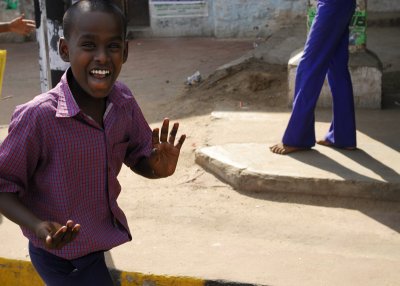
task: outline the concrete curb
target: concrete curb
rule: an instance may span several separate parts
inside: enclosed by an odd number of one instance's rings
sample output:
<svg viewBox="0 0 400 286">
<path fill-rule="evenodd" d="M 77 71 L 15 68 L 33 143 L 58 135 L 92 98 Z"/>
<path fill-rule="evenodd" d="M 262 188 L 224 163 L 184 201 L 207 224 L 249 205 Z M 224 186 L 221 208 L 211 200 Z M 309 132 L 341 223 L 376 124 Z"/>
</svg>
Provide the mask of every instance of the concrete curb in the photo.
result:
<svg viewBox="0 0 400 286">
<path fill-rule="evenodd" d="M 222 280 L 206 280 L 198 278 L 161 275 L 145 274 L 137 272 L 127 272 L 114 269 L 109 269 L 114 281 L 115 286 L 264 286 L 259 284 L 250 284 L 233 282 Z M 44 284 L 36 272 L 31 262 L 27 261 L 8 259 L 0 257 L 0 285 L 5 286 L 43 286 Z"/>
<path fill-rule="evenodd" d="M 289 156 L 284 158 L 280 157 L 279 162 L 273 159 L 262 158 L 263 165 L 254 154 L 262 154 L 263 151 L 269 155 L 265 150 L 264 144 L 249 144 L 230 144 L 206 147 L 196 150 L 195 157 L 195 162 L 206 170 L 210 172 L 236 189 L 245 192 L 264 192 L 330 196 L 385 200 L 394 201 L 400 201 L 400 184 L 399 180 L 391 182 L 384 182 L 369 178 L 337 178 L 323 174 L 317 174 L 301 169 L 307 175 L 274 172 L 271 167 L 267 168 L 266 165 L 276 166 L 284 162 L 285 166 L 290 165 L 283 160 L 290 160 Z M 297 162 L 293 160 L 289 163 L 293 166 Z M 247 156 L 250 160 L 242 159 Z M 301 164 L 297 168 L 302 169 Z"/>
</svg>

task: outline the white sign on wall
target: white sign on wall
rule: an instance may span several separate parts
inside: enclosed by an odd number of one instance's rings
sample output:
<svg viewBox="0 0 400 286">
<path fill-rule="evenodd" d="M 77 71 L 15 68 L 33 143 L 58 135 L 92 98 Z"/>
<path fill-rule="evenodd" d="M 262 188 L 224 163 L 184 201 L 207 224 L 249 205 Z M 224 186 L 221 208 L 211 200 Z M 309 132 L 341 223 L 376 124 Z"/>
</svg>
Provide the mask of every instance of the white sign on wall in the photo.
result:
<svg viewBox="0 0 400 286">
<path fill-rule="evenodd" d="M 204 17 L 208 16 L 208 6 L 205 0 L 201 1 L 197 0 L 172 1 L 164 0 L 151 0 L 150 7 L 152 16 L 156 18 L 186 17 Z"/>
</svg>

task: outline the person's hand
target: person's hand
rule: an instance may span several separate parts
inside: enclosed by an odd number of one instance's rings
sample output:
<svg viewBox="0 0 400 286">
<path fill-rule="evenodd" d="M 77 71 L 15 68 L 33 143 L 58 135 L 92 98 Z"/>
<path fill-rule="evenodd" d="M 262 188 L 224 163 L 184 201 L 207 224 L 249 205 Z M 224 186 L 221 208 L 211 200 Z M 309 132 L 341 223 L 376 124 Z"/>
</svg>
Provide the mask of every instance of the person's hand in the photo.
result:
<svg viewBox="0 0 400 286">
<path fill-rule="evenodd" d="M 153 150 L 149 158 L 149 164 L 153 171 L 155 177 L 166 177 L 172 175 L 175 171 L 177 164 L 181 148 L 186 138 L 186 135 L 181 135 L 176 146 L 175 143 L 176 135 L 179 127 L 179 123 L 174 123 L 168 139 L 169 120 L 167 117 L 163 122 L 160 135 L 159 128 L 154 129 L 152 134 L 152 138 Z"/>
<path fill-rule="evenodd" d="M 75 239 L 79 232 L 80 228 L 80 224 L 75 224 L 72 220 L 68 220 L 65 226 L 63 226 L 58 223 L 45 221 L 40 223 L 36 228 L 36 235 L 45 242 L 46 248 L 51 249 L 60 249 L 67 244 L 71 242 Z"/>
<path fill-rule="evenodd" d="M 23 13 L 22 15 L 14 19 L 10 22 L 9 27 L 10 32 L 13 32 L 22 35 L 27 35 L 33 31 L 34 31 L 36 27 L 35 25 L 35 21 L 26 19 L 24 19 L 25 15 Z"/>
</svg>

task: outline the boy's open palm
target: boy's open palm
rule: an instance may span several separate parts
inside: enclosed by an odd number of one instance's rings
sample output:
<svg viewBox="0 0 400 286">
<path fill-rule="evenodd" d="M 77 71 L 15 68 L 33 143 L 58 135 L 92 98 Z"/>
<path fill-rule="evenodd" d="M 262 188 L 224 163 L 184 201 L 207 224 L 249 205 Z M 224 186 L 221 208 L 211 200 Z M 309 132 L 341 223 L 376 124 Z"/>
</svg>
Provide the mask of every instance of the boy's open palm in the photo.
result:
<svg viewBox="0 0 400 286">
<path fill-rule="evenodd" d="M 155 176 L 160 177 L 166 177 L 172 175 L 175 171 L 177 164 L 181 148 L 186 138 L 186 135 L 181 135 L 176 146 L 175 143 L 176 135 L 179 127 L 179 123 L 174 123 L 168 138 L 169 119 L 165 118 L 163 122 L 161 129 L 161 133 L 159 132 L 159 128 L 154 129 L 152 136 L 153 150 L 149 158 L 149 164 L 153 170 Z"/>
<path fill-rule="evenodd" d="M 65 226 L 63 226 L 58 223 L 54 222 L 45 221 L 39 224 L 36 230 L 36 233 L 39 238 L 45 241 L 46 248 L 51 249 L 60 249 L 67 244 L 71 242 L 75 239 L 79 232 L 80 228 L 80 224 L 74 224 L 73 220 L 68 220 Z"/>
</svg>

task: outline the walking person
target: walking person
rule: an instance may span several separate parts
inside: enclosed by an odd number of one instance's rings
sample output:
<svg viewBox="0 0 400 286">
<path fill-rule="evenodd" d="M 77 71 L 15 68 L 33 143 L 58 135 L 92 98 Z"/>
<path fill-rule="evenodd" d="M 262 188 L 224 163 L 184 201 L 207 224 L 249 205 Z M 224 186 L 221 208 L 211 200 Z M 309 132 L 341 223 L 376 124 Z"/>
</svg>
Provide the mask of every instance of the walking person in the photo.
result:
<svg viewBox="0 0 400 286">
<path fill-rule="evenodd" d="M 316 16 L 312 25 L 304 48 L 304 52 L 299 64 L 296 75 L 294 100 L 292 113 L 281 143 L 271 146 L 270 150 L 274 153 L 285 154 L 311 149 L 316 143 L 315 132 L 315 109 L 326 75 L 331 90 L 333 101 L 333 114 L 330 127 L 324 139 L 317 141 L 318 144 L 350 150 L 356 149 L 356 130 L 353 91 L 350 74 L 348 69 L 349 51 L 349 24 L 356 8 L 356 0 L 318 0 Z"/>
</svg>

